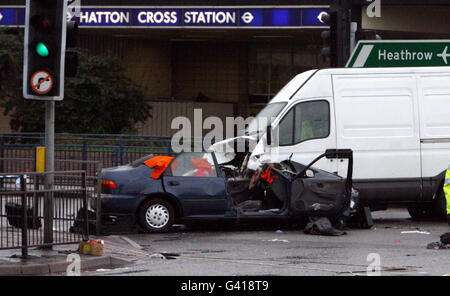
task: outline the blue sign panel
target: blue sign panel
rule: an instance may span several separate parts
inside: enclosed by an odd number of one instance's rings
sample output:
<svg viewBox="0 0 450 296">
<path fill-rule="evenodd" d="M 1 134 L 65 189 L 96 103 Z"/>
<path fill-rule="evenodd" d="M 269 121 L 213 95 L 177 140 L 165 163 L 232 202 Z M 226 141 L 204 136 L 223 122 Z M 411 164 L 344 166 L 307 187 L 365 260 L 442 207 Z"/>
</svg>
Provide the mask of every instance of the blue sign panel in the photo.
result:
<svg viewBox="0 0 450 296">
<path fill-rule="evenodd" d="M 323 26 L 324 24 L 319 21 L 317 17 L 324 9 L 320 8 L 311 8 L 307 9 L 302 9 L 302 22 L 303 26 Z M 329 11 L 327 10 L 326 10 L 327 12 Z"/>
<path fill-rule="evenodd" d="M 10 8 L 0 8 L 0 25 L 10 25 L 15 26 L 24 24 L 24 9 Z"/>
<path fill-rule="evenodd" d="M 71 18 L 77 21 L 80 27 L 109 27 L 113 28 L 122 27 L 130 28 L 128 27 L 189 28 L 200 28 L 204 27 L 213 28 L 257 28 L 261 27 L 274 28 L 322 27 L 327 26 L 316 19 L 320 12 L 329 10 L 327 8 L 311 7 L 282 8 L 284 7 L 270 8 L 259 7 L 257 8 L 235 8 L 231 7 L 221 8 L 198 7 L 186 8 L 160 8 L 154 7 L 148 8 L 144 7 L 138 8 L 101 8 L 81 7 L 80 15 Z M 0 8 L 0 25 L 4 25 L 15 26 L 24 24 L 24 8 Z"/>
</svg>

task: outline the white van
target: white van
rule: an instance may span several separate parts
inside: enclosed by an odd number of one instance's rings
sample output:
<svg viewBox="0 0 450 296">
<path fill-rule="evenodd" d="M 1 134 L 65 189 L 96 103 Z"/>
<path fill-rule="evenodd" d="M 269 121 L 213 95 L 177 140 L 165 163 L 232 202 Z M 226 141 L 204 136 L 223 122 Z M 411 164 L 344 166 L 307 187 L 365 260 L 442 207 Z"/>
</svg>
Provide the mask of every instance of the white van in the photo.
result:
<svg viewBox="0 0 450 296">
<path fill-rule="evenodd" d="M 307 164 L 327 149 L 352 149 L 354 153 L 353 186 L 359 190 L 362 201 L 373 209 L 383 209 L 389 204 L 408 203 L 411 216 L 416 219 L 433 213 L 445 214 L 445 200 L 442 190 L 445 171 L 450 164 L 450 67 L 415 67 L 413 68 L 336 68 L 307 71 L 294 77 L 268 104 L 257 116 L 271 118 L 272 133 L 278 135 L 277 147 L 268 147 L 266 143 L 266 127 L 256 125 L 257 119 L 247 127 L 246 137 L 258 139 L 248 161 L 248 168 L 255 169 L 263 162 L 277 162 L 287 159 L 292 155 L 292 160 L 300 163 Z M 324 158 L 314 166 L 318 168 L 346 176 L 347 160 L 328 159 Z M 225 140 L 212 146 L 212 150 L 221 145 Z"/>
</svg>

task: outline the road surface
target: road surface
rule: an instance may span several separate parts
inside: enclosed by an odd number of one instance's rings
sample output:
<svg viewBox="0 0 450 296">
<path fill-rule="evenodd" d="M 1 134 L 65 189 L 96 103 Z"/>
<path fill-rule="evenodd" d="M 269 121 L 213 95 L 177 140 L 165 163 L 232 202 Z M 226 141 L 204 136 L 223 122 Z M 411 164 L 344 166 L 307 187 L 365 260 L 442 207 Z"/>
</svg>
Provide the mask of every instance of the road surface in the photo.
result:
<svg viewBox="0 0 450 296">
<path fill-rule="evenodd" d="M 219 276 L 250 275 L 262 276 L 267 275 L 366 275 L 367 268 L 370 263 L 376 263 L 374 258 L 380 258 L 380 275 L 442 275 L 450 273 L 450 250 L 426 250 L 427 244 L 438 240 L 442 233 L 450 231 L 448 224 L 441 222 L 412 222 L 406 209 L 393 209 L 373 213 L 375 225 L 371 230 L 349 229 L 347 235 L 336 237 L 305 235 L 301 229 L 285 225 L 268 225 L 221 226 L 206 224 L 189 229 L 181 229 L 165 234 L 138 234 L 119 236 L 109 236 L 107 240 L 113 240 L 139 248 L 148 253 L 147 257 L 140 257 L 129 267 L 113 270 L 88 271 L 83 275 L 137 275 L 141 276 L 154 275 L 195 275 L 202 276 L 215 275 Z M 401 233 L 407 231 L 414 233 Z"/>
</svg>

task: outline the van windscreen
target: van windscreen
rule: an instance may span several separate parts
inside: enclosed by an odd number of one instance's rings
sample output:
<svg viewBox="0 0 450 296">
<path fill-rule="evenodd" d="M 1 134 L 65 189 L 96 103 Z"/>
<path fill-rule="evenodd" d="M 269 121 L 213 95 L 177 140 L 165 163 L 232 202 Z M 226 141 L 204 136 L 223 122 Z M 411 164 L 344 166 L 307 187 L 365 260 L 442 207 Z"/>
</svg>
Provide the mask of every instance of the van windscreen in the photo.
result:
<svg viewBox="0 0 450 296">
<path fill-rule="evenodd" d="M 286 102 L 281 102 L 277 103 L 271 103 L 265 106 L 258 114 L 250 123 L 245 130 L 245 135 L 255 135 L 261 132 L 265 131 L 266 127 L 271 124 L 276 117 L 280 112 L 286 105 Z"/>
</svg>

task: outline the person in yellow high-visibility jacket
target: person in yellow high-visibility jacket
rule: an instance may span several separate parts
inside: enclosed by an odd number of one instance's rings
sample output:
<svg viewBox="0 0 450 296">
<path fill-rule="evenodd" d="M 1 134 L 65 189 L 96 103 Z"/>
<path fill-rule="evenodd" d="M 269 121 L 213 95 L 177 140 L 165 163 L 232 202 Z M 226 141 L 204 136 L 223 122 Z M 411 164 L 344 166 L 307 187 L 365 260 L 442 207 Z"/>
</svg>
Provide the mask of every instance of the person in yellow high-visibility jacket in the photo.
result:
<svg viewBox="0 0 450 296">
<path fill-rule="evenodd" d="M 446 202 L 447 220 L 450 226 L 450 166 L 449 166 L 446 172 L 446 174 L 444 184 L 444 191 Z"/>
</svg>

